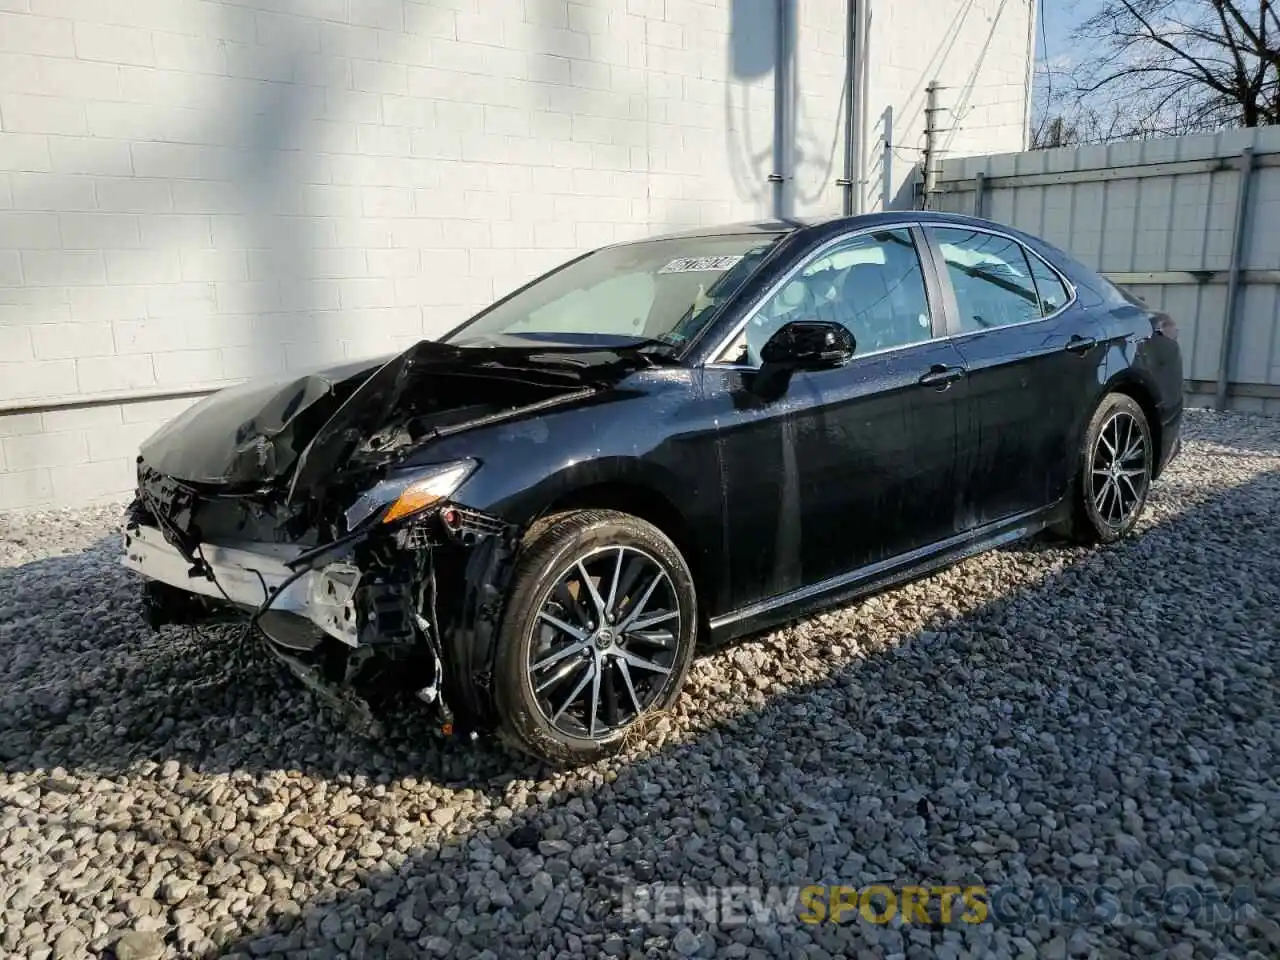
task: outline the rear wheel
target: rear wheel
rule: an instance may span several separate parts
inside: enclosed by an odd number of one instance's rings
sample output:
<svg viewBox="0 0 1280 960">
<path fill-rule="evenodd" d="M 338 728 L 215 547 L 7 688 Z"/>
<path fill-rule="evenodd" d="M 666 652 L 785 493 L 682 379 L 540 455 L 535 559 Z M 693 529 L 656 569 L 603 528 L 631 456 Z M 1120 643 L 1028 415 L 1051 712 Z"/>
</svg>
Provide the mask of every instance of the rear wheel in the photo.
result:
<svg viewBox="0 0 1280 960">
<path fill-rule="evenodd" d="M 697 618 L 696 599 L 690 570 L 675 545 L 659 529 L 636 517 L 614 511 L 588 510 L 561 515 L 529 532 L 516 569 L 499 643 L 495 693 L 501 729 L 506 739 L 525 751 L 556 763 L 585 763 L 618 749 L 629 733 L 677 700 L 693 654 Z"/>
<path fill-rule="evenodd" d="M 1069 532 L 1072 537 L 1083 542 L 1113 542 L 1129 534 L 1136 525 L 1145 507 L 1153 471 L 1154 453 L 1149 423 L 1140 405 L 1128 395 L 1115 393 L 1106 396 L 1095 412 L 1085 434 L 1076 486 L 1074 512 Z"/>
</svg>

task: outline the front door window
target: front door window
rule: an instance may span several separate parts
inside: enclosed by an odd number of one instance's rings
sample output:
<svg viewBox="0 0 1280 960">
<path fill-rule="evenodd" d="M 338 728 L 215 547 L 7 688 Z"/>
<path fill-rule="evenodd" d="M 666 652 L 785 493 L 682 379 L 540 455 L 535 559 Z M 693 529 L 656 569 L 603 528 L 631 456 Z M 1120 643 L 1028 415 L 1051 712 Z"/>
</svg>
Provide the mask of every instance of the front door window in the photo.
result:
<svg viewBox="0 0 1280 960">
<path fill-rule="evenodd" d="M 717 361 L 759 367 L 760 348 L 786 323 L 796 320 L 823 320 L 841 323 L 854 335 L 857 356 L 924 342 L 932 337 L 932 316 L 920 260 L 911 232 L 907 229 L 890 229 L 855 235 L 821 252 L 766 301 Z"/>
</svg>

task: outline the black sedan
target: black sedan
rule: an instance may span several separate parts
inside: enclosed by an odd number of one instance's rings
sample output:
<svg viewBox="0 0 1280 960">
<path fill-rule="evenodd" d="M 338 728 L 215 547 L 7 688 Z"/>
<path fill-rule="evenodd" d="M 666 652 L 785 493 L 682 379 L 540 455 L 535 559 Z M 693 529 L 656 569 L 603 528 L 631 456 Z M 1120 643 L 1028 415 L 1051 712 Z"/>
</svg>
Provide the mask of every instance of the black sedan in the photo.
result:
<svg viewBox="0 0 1280 960">
<path fill-rule="evenodd" d="M 729 639 L 859 597 L 1049 527 L 1084 541 L 1114 541 L 1133 530 L 1154 481 L 1178 449 L 1183 377 L 1175 324 L 1041 240 L 987 221 L 916 211 L 833 220 L 724 226 L 607 247 L 577 258 L 514 292 L 446 335 L 396 356 L 236 386 L 199 402 L 144 443 L 138 461 L 138 492 L 124 531 L 125 563 L 143 574 L 147 614 L 156 625 L 235 613 L 307 682 L 376 726 L 395 702 L 429 703 L 445 732 L 471 735 L 495 729 L 517 746 L 558 763 L 597 758 L 677 699 L 697 641 Z"/>
</svg>

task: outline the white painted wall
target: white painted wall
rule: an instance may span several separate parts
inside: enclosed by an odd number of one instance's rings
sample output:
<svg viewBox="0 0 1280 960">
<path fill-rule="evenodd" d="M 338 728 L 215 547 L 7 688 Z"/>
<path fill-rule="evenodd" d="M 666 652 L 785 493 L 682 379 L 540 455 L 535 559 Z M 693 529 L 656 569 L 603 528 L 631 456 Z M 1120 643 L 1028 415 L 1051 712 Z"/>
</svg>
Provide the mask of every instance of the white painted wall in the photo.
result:
<svg viewBox="0 0 1280 960">
<path fill-rule="evenodd" d="M 946 129 L 938 137 L 943 159 L 1022 150 L 1026 148 L 1027 109 L 1036 0 L 912 0 L 908 3 L 874 0 L 871 32 L 866 201 L 867 209 L 881 209 L 886 195 L 909 207 L 911 180 L 925 144 L 927 86 L 935 80 L 939 85 L 937 127 Z"/>
<path fill-rule="evenodd" d="M 394 349 L 443 331 L 507 290 L 582 249 L 680 226 L 763 217 L 771 212 L 774 0 L 2 0 L 0 11 L 0 509 L 117 498 L 130 489 L 137 443 L 189 401 L 136 399 Z M 877 207 L 881 193 L 877 117 L 892 104 L 897 148 L 892 191 L 900 189 L 921 143 L 924 85 L 933 78 L 957 88 L 952 155 L 1022 147 L 1029 0 L 874 0 L 869 97 L 868 206 Z M 803 214 L 839 212 L 845 0 L 798 0 L 794 211 Z M 47 408 L 67 398 L 113 401 L 83 408 Z"/>
</svg>

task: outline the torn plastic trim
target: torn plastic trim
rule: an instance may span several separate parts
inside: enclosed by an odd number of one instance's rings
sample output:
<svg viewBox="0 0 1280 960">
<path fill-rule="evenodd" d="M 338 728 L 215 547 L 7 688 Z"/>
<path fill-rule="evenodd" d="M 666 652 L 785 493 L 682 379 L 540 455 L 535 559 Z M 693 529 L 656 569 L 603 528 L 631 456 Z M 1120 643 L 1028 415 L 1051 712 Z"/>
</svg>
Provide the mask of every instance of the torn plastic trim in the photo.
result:
<svg viewBox="0 0 1280 960">
<path fill-rule="evenodd" d="M 301 616 L 348 646 L 355 647 L 353 598 L 358 587 L 360 570 L 350 563 L 332 563 L 316 569 L 304 570 L 299 577 L 299 548 L 288 545 L 253 542 L 228 544 L 198 543 L 197 550 L 209 573 L 195 572 L 182 551 L 167 540 L 159 528 L 134 521 L 122 530 L 123 549 L 120 564 L 151 580 L 216 601 L 226 601 L 249 610 L 257 609 L 270 597 L 272 610 Z"/>
<path fill-rule="evenodd" d="M 362 572 L 353 564 L 337 562 L 328 565 L 311 575 L 307 615 L 309 619 L 327 633 L 351 647 L 357 646 L 359 642 L 358 615 L 355 603 L 355 595 L 361 583 Z"/>
<path fill-rule="evenodd" d="M 265 643 L 266 648 L 297 677 L 304 685 L 332 707 L 337 712 L 359 733 L 371 739 L 378 740 L 384 738 L 386 731 L 385 724 L 375 716 L 370 704 L 350 686 L 332 682 L 325 677 L 322 668 L 291 652 L 268 638 Z"/>
<path fill-rule="evenodd" d="M 154 523 L 135 517 L 123 532 L 125 550 L 121 562 L 150 580 L 215 601 L 225 599 L 249 612 L 270 646 L 309 685 L 342 683 L 307 664 L 308 657 L 329 641 L 293 645 L 277 642 L 262 615 L 263 610 L 315 626 L 318 636 L 332 638 L 348 657 L 390 681 L 414 684 L 418 699 L 432 704 L 449 730 L 472 732 L 493 727 L 494 718 L 492 685 L 499 634 L 521 535 L 521 526 L 448 499 L 421 514 L 390 524 L 368 524 L 339 539 L 307 550 L 291 544 L 196 542 L 196 552 L 207 561 L 212 578 L 200 575 Z M 351 714 L 352 697 L 339 691 L 336 699 Z"/>
</svg>

